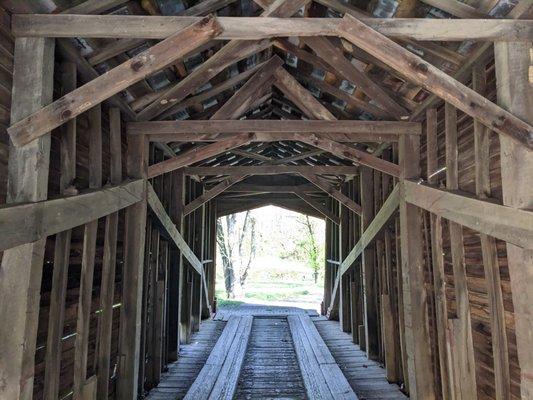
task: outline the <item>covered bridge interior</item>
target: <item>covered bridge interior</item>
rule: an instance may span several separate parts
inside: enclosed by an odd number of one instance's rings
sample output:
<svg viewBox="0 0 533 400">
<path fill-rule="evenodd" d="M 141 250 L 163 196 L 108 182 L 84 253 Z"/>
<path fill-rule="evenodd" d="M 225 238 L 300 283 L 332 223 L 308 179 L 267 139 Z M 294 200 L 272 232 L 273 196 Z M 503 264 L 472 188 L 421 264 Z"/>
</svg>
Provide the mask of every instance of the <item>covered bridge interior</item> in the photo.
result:
<svg viewBox="0 0 533 400">
<path fill-rule="evenodd" d="M 259 386 L 260 375 L 272 387 L 288 386 L 286 398 L 533 399 L 533 20 L 533 3 L 525 0 L 1 0 L 0 17 L 0 399 L 179 399 L 282 398 L 281 394 Z M 265 205 L 275 205 L 326 220 L 326 264 L 321 317 L 283 309 L 268 317 L 265 310 L 222 316 L 217 313 L 215 294 L 217 217 Z M 255 370 L 245 367 L 260 351 L 286 355 L 270 364 L 257 355 Z"/>
</svg>

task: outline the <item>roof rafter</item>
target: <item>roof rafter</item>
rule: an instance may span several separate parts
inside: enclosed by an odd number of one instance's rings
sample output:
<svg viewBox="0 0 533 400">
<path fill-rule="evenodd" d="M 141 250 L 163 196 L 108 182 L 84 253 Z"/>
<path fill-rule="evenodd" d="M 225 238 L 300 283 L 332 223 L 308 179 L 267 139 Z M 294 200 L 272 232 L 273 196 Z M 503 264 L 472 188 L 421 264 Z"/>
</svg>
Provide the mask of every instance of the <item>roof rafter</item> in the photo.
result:
<svg viewBox="0 0 533 400">
<path fill-rule="evenodd" d="M 26 144 L 50 131 L 126 88 L 132 84 L 161 69 L 221 33 L 221 28 L 214 18 L 207 17 L 157 44 L 106 73 L 65 95 L 51 104 L 25 118 L 8 128 L 12 141 L 18 146 Z"/>
<path fill-rule="evenodd" d="M 340 34 L 353 43 L 397 70 L 405 76 L 447 101 L 500 134 L 506 135 L 525 146 L 531 151 L 533 147 L 533 127 L 485 98 L 419 57 L 409 52 L 399 45 L 374 30 L 350 15 L 346 15 L 343 19 L 343 24 L 339 30 Z"/>
</svg>

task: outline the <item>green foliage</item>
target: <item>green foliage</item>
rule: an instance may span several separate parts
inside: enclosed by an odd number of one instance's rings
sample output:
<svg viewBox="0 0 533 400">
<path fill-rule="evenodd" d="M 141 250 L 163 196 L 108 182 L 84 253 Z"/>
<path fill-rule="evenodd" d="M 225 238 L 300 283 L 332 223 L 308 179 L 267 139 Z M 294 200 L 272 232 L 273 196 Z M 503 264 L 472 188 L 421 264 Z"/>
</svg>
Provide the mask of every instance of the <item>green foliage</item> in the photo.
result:
<svg viewBox="0 0 533 400">
<path fill-rule="evenodd" d="M 266 207 L 248 212 L 220 218 L 217 225 L 218 241 L 217 284 L 217 298 L 242 298 L 279 301 L 291 300 L 302 297 L 310 298 L 316 295 L 311 301 L 319 301 L 322 289 L 316 284 L 321 278 L 324 268 L 324 249 L 325 221 L 275 207 Z M 240 292 L 229 290 L 228 279 L 230 275 L 234 288 L 241 288 Z M 243 235 L 246 219 L 253 234 Z M 240 266 L 244 266 L 244 275 Z M 253 253 L 247 250 L 252 247 Z M 254 246 L 250 246 L 253 240 Z"/>
<path fill-rule="evenodd" d="M 225 307 L 227 308 L 236 307 L 244 303 L 243 301 L 234 300 L 219 298 L 217 296 L 217 307 Z"/>
</svg>

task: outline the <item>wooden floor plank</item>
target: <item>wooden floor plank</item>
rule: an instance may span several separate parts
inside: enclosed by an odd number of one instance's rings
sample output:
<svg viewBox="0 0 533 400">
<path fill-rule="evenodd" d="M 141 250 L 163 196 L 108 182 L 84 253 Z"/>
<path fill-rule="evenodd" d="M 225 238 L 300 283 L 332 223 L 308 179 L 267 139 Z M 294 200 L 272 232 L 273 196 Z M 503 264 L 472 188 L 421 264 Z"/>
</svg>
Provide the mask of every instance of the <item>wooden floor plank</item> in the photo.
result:
<svg viewBox="0 0 533 400">
<path fill-rule="evenodd" d="M 285 317 L 273 316 L 269 317 L 255 317 L 253 322 L 251 335 L 245 360 L 242 369 L 235 397 L 236 400 L 262 399 L 269 398 L 302 400 L 307 398 L 306 393 L 292 340 L 288 323 Z"/>
<path fill-rule="evenodd" d="M 224 321 L 204 321 L 201 325 L 200 331 L 193 334 L 189 343 L 184 345 L 180 345 L 179 357 L 177 361 L 168 365 L 168 370 L 162 374 L 161 380 L 158 386 L 149 392 L 146 400 L 163 400 L 172 399 L 174 400 L 183 399 L 185 395 L 193 383 L 204 366 L 212 350 L 226 325 Z"/>
<path fill-rule="evenodd" d="M 310 319 L 308 315 L 300 315 L 298 316 L 289 316 L 288 318 L 297 354 L 303 377 L 307 390 L 309 399 L 326 399 L 330 398 L 341 399 L 358 399 L 345 377 Z"/>
<path fill-rule="evenodd" d="M 357 345 L 353 343 L 349 334 L 341 331 L 338 322 L 328 320 L 323 317 L 319 317 L 312 320 L 318 332 L 326 344 L 332 355 L 336 363 L 348 381 L 353 390 L 359 398 L 371 400 L 376 399 L 407 399 L 407 397 L 402 393 L 397 385 L 388 383 L 386 379 L 386 371 L 381 365 L 374 361 L 369 360 L 366 355 Z"/>
<path fill-rule="evenodd" d="M 396 385 L 387 383 L 385 370 L 376 362 L 368 360 L 364 352 L 352 343 L 351 336 L 341 331 L 338 322 L 328 320 L 298 308 L 254 305 L 245 305 L 218 311 L 221 319 L 202 322 L 201 330 L 193 335 L 191 343 L 180 347 L 179 359 L 168 366 L 168 371 L 163 374 L 160 384 L 150 392 L 147 398 L 151 400 L 183 399 L 188 391 L 195 400 L 200 398 L 253 399 L 389 399 L 398 400 L 407 398 Z M 197 390 L 193 390 L 193 382 L 205 389 L 199 398 Z M 213 389 L 218 381 L 219 387 L 214 394 Z M 243 335 L 249 335 L 248 341 L 243 340 Z M 225 336 L 221 334 L 224 327 Z"/>
</svg>

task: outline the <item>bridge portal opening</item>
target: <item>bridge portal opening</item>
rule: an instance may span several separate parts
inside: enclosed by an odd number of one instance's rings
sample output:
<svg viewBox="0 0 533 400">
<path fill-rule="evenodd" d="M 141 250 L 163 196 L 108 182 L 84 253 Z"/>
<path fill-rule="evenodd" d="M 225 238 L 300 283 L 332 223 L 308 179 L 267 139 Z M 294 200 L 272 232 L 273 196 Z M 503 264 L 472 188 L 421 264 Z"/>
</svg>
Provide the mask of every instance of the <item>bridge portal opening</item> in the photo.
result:
<svg viewBox="0 0 533 400">
<path fill-rule="evenodd" d="M 216 295 L 218 307 L 233 307 L 244 303 L 263 305 L 297 307 L 319 311 L 324 292 L 325 244 L 325 220 L 272 205 L 219 217 L 217 221 L 217 253 Z"/>
</svg>

